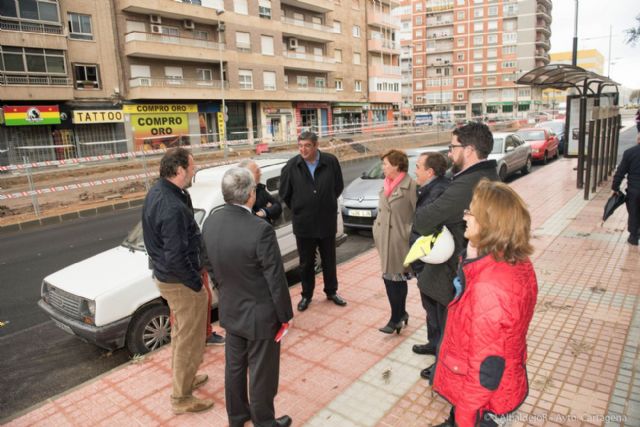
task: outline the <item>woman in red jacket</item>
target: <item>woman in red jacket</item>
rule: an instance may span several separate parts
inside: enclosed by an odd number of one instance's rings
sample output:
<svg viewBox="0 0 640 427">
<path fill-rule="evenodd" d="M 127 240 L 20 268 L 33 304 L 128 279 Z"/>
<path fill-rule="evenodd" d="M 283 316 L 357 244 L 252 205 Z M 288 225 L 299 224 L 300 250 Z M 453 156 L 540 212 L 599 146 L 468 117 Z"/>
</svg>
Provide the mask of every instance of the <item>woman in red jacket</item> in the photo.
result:
<svg viewBox="0 0 640 427">
<path fill-rule="evenodd" d="M 462 256 L 458 276 L 454 281 L 456 296 L 449 305 L 445 329 L 434 377 L 433 388 L 453 405 L 450 418 L 440 426 L 476 427 L 496 426 L 495 418 L 515 411 L 528 395 L 528 383 L 526 369 L 527 350 L 526 335 L 534 310 L 537 294 L 537 281 L 533 267 L 528 257 L 533 251 L 530 241 L 530 215 L 523 200 L 508 186 L 502 183 L 483 180 L 476 186 L 469 210 L 465 211 L 466 230 L 465 235 L 469 242 L 466 252 Z"/>
</svg>

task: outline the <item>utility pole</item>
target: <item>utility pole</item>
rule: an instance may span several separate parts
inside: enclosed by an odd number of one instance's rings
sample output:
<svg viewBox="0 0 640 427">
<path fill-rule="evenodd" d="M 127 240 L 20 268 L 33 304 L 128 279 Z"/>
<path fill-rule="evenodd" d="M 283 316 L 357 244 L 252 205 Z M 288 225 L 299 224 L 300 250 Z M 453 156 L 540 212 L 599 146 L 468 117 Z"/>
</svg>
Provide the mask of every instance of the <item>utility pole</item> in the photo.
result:
<svg viewBox="0 0 640 427">
<path fill-rule="evenodd" d="M 573 43 L 572 58 L 572 66 L 577 66 L 577 59 L 578 37 L 578 6 L 579 0 L 575 0 L 575 6 L 574 29 Z"/>
<path fill-rule="evenodd" d="M 611 68 L 612 62 L 611 64 L 612 38 L 612 25 L 610 25 L 609 37 L 608 56 L 608 62 L 607 73 L 607 77 L 610 77 Z"/>
</svg>

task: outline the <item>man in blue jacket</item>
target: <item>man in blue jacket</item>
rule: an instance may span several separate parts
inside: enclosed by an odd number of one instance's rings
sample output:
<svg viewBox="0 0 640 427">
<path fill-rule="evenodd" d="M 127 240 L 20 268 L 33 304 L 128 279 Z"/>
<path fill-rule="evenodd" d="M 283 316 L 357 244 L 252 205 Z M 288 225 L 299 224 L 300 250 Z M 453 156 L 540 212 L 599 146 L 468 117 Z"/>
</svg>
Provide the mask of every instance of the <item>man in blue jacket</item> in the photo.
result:
<svg viewBox="0 0 640 427">
<path fill-rule="evenodd" d="M 150 190 L 145 198 L 142 215 L 142 222 L 145 247 L 153 267 L 153 276 L 160 293 L 167 302 L 174 317 L 171 334 L 173 380 L 171 401 L 174 413 L 197 412 L 213 407 L 213 400 L 194 398 L 192 391 L 206 382 L 208 378 L 206 374 L 196 375 L 205 347 L 208 300 L 201 278 L 201 252 L 202 241 L 199 228 L 195 220 L 190 196 L 186 190 L 191 184 L 195 169 L 193 157 L 188 150 L 180 147 L 167 150 L 160 163 L 160 178 Z"/>
<path fill-rule="evenodd" d="M 622 159 L 614 175 L 612 186 L 613 192 L 618 192 L 622 181 L 625 176 L 627 177 L 627 198 L 626 205 L 628 213 L 628 228 L 629 234 L 628 243 L 634 246 L 638 246 L 640 230 L 640 134 L 638 134 L 637 139 L 638 144 L 624 151 Z"/>
</svg>

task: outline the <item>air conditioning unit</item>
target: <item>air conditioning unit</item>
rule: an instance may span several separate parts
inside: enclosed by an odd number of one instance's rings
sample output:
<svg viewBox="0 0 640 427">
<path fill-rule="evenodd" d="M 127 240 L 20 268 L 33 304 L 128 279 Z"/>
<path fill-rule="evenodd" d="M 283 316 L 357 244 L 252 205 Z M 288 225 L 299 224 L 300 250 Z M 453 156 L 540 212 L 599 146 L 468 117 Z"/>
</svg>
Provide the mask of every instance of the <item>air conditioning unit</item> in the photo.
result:
<svg viewBox="0 0 640 427">
<path fill-rule="evenodd" d="M 154 33 L 158 34 L 162 33 L 162 27 L 159 25 L 151 25 L 151 32 Z"/>
<path fill-rule="evenodd" d="M 195 25 L 193 21 L 189 19 L 185 19 L 183 22 L 183 27 L 188 30 L 193 30 L 195 29 Z"/>
<path fill-rule="evenodd" d="M 160 24 L 162 23 L 162 19 L 161 16 L 157 15 L 150 15 L 150 22 L 153 24 Z"/>
<path fill-rule="evenodd" d="M 293 50 L 298 48 L 299 44 L 298 43 L 298 39 L 294 38 L 290 38 L 288 41 L 288 45 L 289 49 Z"/>
</svg>

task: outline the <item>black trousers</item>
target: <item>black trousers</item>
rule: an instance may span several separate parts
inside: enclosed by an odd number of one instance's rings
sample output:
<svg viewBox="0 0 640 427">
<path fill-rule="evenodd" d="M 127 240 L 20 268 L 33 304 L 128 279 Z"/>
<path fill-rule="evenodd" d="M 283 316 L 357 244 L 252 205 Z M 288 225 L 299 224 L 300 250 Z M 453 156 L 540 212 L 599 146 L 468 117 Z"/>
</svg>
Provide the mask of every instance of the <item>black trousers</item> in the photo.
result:
<svg viewBox="0 0 640 427">
<path fill-rule="evenodd" d="M 280 343 L 276 343 L 274 339 L 254 340 L 249 340 L 234 334 L 227 332 L 225 346 L 225 392 L 226 406 L 230 427 L 243 427 L 245 422 L 251 420 L 256 427 L 273 427 L 275 423 L 274 399 L 277 393 L 279 378 L 280 350 Z M 247 384 L 247 372 L 250 376 Z"/>
<path fill-rule="evenodd" d="M 406 313 L 406 300 L 408 292 L 407 281 L 394 281 L 383 279 L 391 309 L 391 315 L 390 322 L 398 324 Z"/>
<path fill-rule="evenodd" d="M 324 284 L 324 293 L 328 296 L 336 294 L 338 287 L 336 268 L 336 248 L 335 235 L 324 238 L 306 238 L 296 236 L 296 243 L 299 254 L 301 282 L 302 286 L 302 296 L 309 299 L 312 299 L 315 287 L 315 270 L 316 248 L 320 254 Z"/>
<path fill-rule="evenodd" d="M 426 317 L 427 335 L 429 343 L 433 345 L 436 349 L 438 347 L 443 336 L 446 317 L 446 307 L 428 296 L 420 292 L 422 305 L 426 312 Z"/>
<path fill-rule="evenodd" d="M 626 205 L 628 213 L 628 230 L 631 236 L 638 238 L 639 234 L 640 222 L 640 189 L 628 189 Z"/>
</svg>

